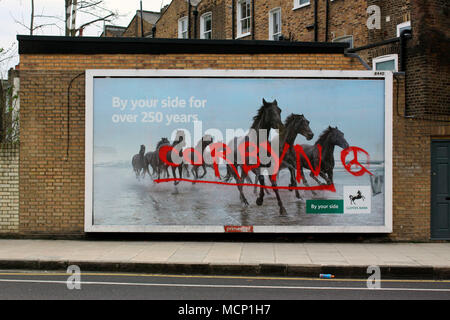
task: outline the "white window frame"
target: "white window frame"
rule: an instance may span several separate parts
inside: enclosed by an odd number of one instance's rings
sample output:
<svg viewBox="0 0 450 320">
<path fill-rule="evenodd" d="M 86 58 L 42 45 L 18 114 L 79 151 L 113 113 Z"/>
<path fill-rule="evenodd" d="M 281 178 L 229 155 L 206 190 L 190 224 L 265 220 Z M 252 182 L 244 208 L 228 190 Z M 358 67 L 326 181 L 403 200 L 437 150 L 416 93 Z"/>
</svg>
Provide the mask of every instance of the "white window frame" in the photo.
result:
<svg viewBox="0 0 450 320">
<path fill-rule="evenodd" d="M 411 21 L 408 21 L 401 23 L 397 25 L 397 37 L 400 37 L 400 29 L 407 27 L 409 27 L 411 30 Z"/>
<path fill-rule="evenodd" d="M 208 39 L 205 35 L 206 33 L 210 33 L 211 35 L 209 39 L 212 39 L 212 12 L 205 12 L 207 13 L 202 14 L 200 18 L 200 38 L 203 39 Z M 209 31 L 205 31 L 205 25 L 206 27 L 205 20 L 208 16 L 210 17 L 211 21 L 211 28 Z"/>
<path fill-rule="evenodd" d="M 185 16 L 179 19 L 178 20 L 178 38 L 183 39 L 188 39 L 189 37 L 188 33 L 189 27 L 189 23 L 188 18 L 189 17 Z M 183 21 L 185 21 L 185 23 L 186 29 L 184 30 L 182 29 L 183 25 Z M 184 32 L 186 35 L 186 37 L 183 37 Z"/>
<path fill-rule="evenodd" d="M 353 48 L 354 46 L 354 40 L 353 35 L 343 35 L 345 36 L 338 37 L 333 39 L 332 42 L 335 42 L 348 43 L 348 41 L 344 41 L 342 40 L 349 39 L 350 37 L 351 41 L 351 46 L 348 48 Z"/>
<path fill-rule="evenodd" d="M 392 60 L 394 60 L 394 70 L 391 71 L 396 72 L 398 71 L 398 55 L 396 54 L 390 54 L 388 55 L 387 55 L 376 57 L 372 59 L 372 67 L 374 71 L 377 71 L 376 67 L 377 63 L 380 63 Z"/>
<path fill-rule="evenodd" d="M 281 36 L 282 33 L 281 28 L 282 30 L 281 17 L 281 8 L 279 7 L 277 8 L 275 8 L 269 11 L 269 40 L 279 40 L 274 38 L 275 35 Z M 274 33 L 274 13 L 275 13 L 278 12 L 279 22 L 279 29 L 277 33 Z"/>
<path fill-rule="evenodd" d="M 245 37 L 251 34 L 252 15 L 251 14 L 251 1 L 249 0 L 239 0 L 237 3 L 237 13 L 236 17 L 237 21 L 237 38 L 240 38 Z M 242 11 L 241 10 L 241 5 L 243 2 L 247 3 L 250 7 L 250 15 L 245 17 L 246 18 L 241 18 Z M 248 32 L 242 33 L 242 21 L 245 19 L 249 19 L 249 23 L 250 23 Z"/>
<path fill-rule="evenodd" d="M 307 0 L 308 2 L 301 4 L 300 1 L 302 0 L 294 0 L 293 5 L 293 10 L 294 10 L 304 7 L 309 6 L 311 2 L 311 0 Z"/>
</svg>

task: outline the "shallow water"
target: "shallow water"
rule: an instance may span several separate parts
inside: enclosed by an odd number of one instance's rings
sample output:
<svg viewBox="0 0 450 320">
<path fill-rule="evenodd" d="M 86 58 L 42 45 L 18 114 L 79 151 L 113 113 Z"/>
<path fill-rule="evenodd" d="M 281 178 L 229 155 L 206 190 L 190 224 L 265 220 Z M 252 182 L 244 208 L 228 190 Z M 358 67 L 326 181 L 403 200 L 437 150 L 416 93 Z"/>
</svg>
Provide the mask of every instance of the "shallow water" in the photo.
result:
<svg viewBox="0 0 450 320">
<path fill-rule="evenodd" d="M 236 186 L 201 184 L 195 184 L 183 182 L 176 186 L 171 182 L 155 184 L 148 176 L 138 181 L 130 166 L 125 164 L 94 165 L 94 225 L 248 225 L 274 226 L 278 225 L 301 226 L 379 226 L 384 225 L 384 193 L 372 196 L 372 212 L 368 214 L 305 214 L 305 199 L 342 199 L 343 185 L 370 185 L 369 176 L 355 177 L 339 168 L 335 168 L 334 177 L 336 192 L 324 191 L 316 191 L 314 195 L 311 191 L 300 191 L 301 199 L 297 199 L 294 192 L 283 190 L 279 191 L 287 212 L 286 216 L 280 216 L 277 201 L 273 191 L 266 195 L 262 206 L 255 205 L 256 196 L 253 191 L 253 187 L 244 187 L 244 192 L 250 205 L 246 207 L 241 204 L 238 191 Z M 289 173 L 286 169 L 279 174 L 278 185 L 289 185 Z M 213 169 L 208 168 L 208 173 L 202 180 L 215 180 Z M 384 173 L 383 166 L 373 170 L 378 174 Z M 307 175 L 310 186 L 317 184 Z M 222 170 L 222 176 L 226 175 Z"/>
</svg>

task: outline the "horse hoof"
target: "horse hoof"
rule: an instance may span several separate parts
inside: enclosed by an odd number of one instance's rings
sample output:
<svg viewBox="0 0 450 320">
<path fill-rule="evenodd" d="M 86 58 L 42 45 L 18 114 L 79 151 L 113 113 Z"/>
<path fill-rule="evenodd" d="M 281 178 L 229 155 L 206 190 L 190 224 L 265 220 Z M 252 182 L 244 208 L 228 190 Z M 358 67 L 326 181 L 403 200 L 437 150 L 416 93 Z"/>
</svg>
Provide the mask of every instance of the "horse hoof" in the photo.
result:
<svg viewBox="0 0 450 320">
<path fill-rule="evenodd" d="M 260 206 L 263 204 L 263 199 L 259 198 L 256 199 L 256 203 L 259 207 Z"/>
<path fill-rule="evenodd" d="M 280 215 L 285 216 L 283 215 L 287 215 L 286 209 L 283 207 L 281 207 L 280 210 Z"/>
</svg>

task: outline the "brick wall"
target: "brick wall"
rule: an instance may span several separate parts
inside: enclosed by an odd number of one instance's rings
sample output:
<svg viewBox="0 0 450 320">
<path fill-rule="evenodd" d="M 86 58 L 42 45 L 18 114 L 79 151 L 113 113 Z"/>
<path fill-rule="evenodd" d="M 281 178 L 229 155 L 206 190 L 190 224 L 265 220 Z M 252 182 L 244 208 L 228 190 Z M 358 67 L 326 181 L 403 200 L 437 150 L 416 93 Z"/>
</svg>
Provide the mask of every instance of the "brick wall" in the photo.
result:
<svg viewBox="0 0 450 320">
<path fill-rule="evenodd" d="M 394 79 L 393 118 L 393 212 L 393 232 L 390 237 L 395 240 L 429 240 L 430 236 L 431 198 L 431 139 L 436 138 L 450 138 L 450 127 L 448 123 L 419 119 L 405 118 L 405 105 L 404 76 L 398 76 Z M 397 97 L 397 87 L 399 93 Z"/>
<path fill-rule="evenodd" d="M 442 115 L 450 122 L 450 90 L 448 89 L 450 84 L 450 63 L 448 57 L 448 53 L 450 50 L 450 5 L 448 1 L 442 0 L 420 0 L 412 3 L 411 19 L 413 34 L 413 38 L 408 41 L 407 52 L 408 57 L 407 66 L 408 73 L 407 82 L 407 98 L 408 114 L 412 116 L 423 116 L 432 115 L 437 116 Z M 418 96 L 418 92 L 423 93 Z"/>
<path fill-rule="evenodd" d="M 6 234 L 17 233 L 19 230 L 19 147 L 15 144 L 0 144 L 0 234 Z"/>
<path fill-rule="evenodd" d="M 259 40 L 269 40 L 269 11 L 275 8 L 281 8 L 282 24 L 282 34 L 296 41 L 314 41 L 314 30 L 305 28 L 314 23 L 314 1 L 308 6 L 293 10 L 293 0 L 259 0 L 255 2 L 254 15 L 255 24 L 254 39 Z M 367 18 L 366 10 L 367 6 L 367 0 L 359 0 L 355 3 L 341 0 L 329 1 L 329 18 L 328 41 L 346 35 L 353 35 L 355 46 L 361 46 L 367 44 L 367 30 L 365 26 Z M 213 30 L 213 39 L 232 39 L 232 25 L 237 31 L 236 14 L 233 22 L 232 11 L 232 0 L 203 0 L 198 7 L 197 31 L 200 27 L 200 16 L 206 12 L 212 12 Z M 178 19 L 188 15 L 188 7 L 185 0 L 173 0 L 158 22 L 156 36 L 160 38 L 178 38 Z M 325 41 L 325 12 L 326 4 L 325 0 L 318 0 L 318 41 Z M 194 16 L 191 10 L 191 37 L 194 38 Z M 247 40 L 252 39 L 253 35 L 241 38 Z M 235 14 L 237 11 L 237 0 L 236 1 Z M 199 37 L 199 30 L 195 36 Z M 238 34 L 236 30 L 234 37 Z"/>
<path fill-rule="evenodd" d="M 186 69 L 210 68 L 215 69 L 319 69 L 348 70 L 363 69 L 359 61 L 345 57 L 341 54 L 253 54 L 239 55 L 211 54 L 119 55 L 110 54 L 92 55 L 40 55 L 22 54 L 20 58 L 21 62 L 21 133 L 20 156 L 20 232 L 27 235 L 34 234 L 52 234 L 67 235 L 82 234 L 84 226 L 84 141 L 85 94 L 84 75 L 75 78 L 87 69 L 104 68 L 171 69 L 175 68 Z M 69 115 L 67 107 L 67 93 L 69 84 L 72 80 Z"/>
<path fill-rule="evenodd" d="M 227 19 L 231 19 L 231 11 L 230 7 L 227 7 L 225 0 L 203 0 L 197 7 L 198 14 L 196 20 L 194 14 L 194 7 L 191 7 L 191 23 L 190 30 L 191 38 L 200 38 L 200 20 L 203 13 L 212 12 L 212 39 L 231 39 L 231 27 L 229 28 L 227 23 Z M 178 19 L 188 15 L 188 6 L 185 0 L 173 0 L 159 20 L 157 24 L 156 37 L 161 38 L 178 38 Z M 195 35 L 195 28 L 197 29 L 197 33 Z"/>
<path fill-rule="evenodd" d="M 84 69 L 107 68 L 168 69 L 172 68 L 189 69 L 203 68 L 222 69 L 314 69 L 363 70 L 358 60 L 345 57 L 341 54 L 262 54 L 234 55 L 218 54 L 112 55 L 53 55 L 21 54 L 21 111 L 20 180 L 20 234 L 57 234 L 66 235 L 83 233 L 84 215 L 84 80 Z M 389 238 L 395 240 L 429 240 L 430 234 L 430 142 L 433 137 L 450 137 L 450 127 L 445 123 L 404 117 L 405 107 L 404 78 L 396 76 L 400 81 L 394 81 L 393 119 L 394 142 L 393 167 L 393 209 L 394 229 Z M 67 122 L 67 88 L 73 78 L 70 95 L 69 126 Z M 67 133 L 70 132 L 69 147 L 67 154 Z"/>
<path fill-rule="evenodd" d="M 173 0 L 158 21 L 156 25 L 156 38 L 178 38 L 178 20 L 183 17 L 188 15 L 188 6 L 186 1 Z"/>
</svg>

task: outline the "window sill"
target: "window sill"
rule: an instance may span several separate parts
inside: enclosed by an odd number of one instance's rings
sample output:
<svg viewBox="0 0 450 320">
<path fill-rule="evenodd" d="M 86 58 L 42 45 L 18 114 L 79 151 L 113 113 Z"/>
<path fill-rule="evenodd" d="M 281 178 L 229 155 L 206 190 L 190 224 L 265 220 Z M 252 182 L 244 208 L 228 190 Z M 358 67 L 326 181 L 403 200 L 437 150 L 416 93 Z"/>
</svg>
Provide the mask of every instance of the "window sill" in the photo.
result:
<svg viewBox="0 0 450 320">
<path fill-rule="evenodd" d="M 293 11 L 299 9 L 309 6 L 310 6 L 310 3 L 305 3 L 307 4 L 304 4 L 297 6 L 292 9 Z"/>
<path fill-rule="evenodd" d="M 247 32 L 249 33 L 241 34 L 237 35 L 236 38 L 237 39 L 243 38 L 248 36 L 251 35 L 251 32 Z"/>
<path fill-rule="evenodd" d="M 269 36 L 268 40 L 271 41 L 279 41 L 279 39 L 276 39 L 276 40 L 272 37 L 275 35 L 269 35 Z M 281 36 L 281 32 L 280 34 L 276 34 L 280 36 Z"/>
</svg>

